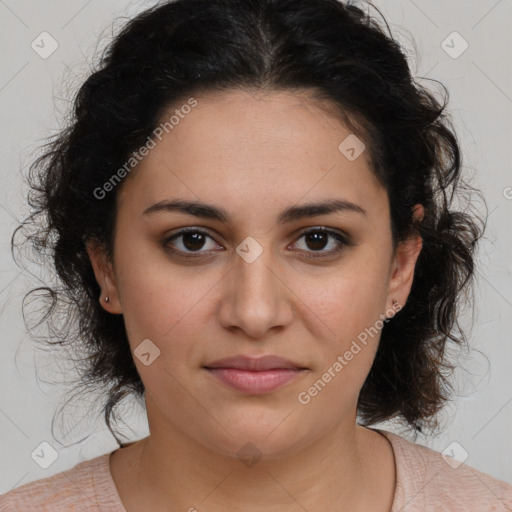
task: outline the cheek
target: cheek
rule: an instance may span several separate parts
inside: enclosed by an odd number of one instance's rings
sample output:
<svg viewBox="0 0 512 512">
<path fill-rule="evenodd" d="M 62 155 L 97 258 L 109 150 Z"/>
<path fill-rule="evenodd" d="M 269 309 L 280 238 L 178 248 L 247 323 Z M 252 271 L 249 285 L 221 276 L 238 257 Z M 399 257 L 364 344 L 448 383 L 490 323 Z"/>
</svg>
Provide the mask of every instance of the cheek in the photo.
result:
<svg viewBox="0 0 512 512">
<path fill-rule="evenodd" d="M 150 259 L 141 252 L 130 258 L 120 258 L 118 262 L 118 286 L 126 326 L 133 339 L 154 338 L 164 343 L 178 333 L 182 336 L 191 325 L 198 325 L 199 321 L 192 322 L 203 301 L 207 301 L 209 292 L 216 282 L 213 275 L 206 272 L 198 278 L 198 268 L 173 266 L 162 257 Z"/>
<path fill-rule="evenodd" d="M 190 400 L 190 396 L 183 389 L 189 389 L 193 367 L 198 366 L 205 361 L 205 337 L 208 322 L 212 320 L 212 295 L 219 277 L 205 272 L 203 276 L 193 275 L 191 269 L 184 270 L 172 269 L 169 264 L 164 270 L 149 266 L 145 272 L 131 271 L 120 282 L 120 292 L 123 297 L 123 312 L 126 329 L 135 364 L 146 389 L 163 410 L 171 404 L 179 404 Z M 148 366 L 139 355 L 145 342 L 150 352 L 152 361 Z M 157 355 L 153 360 L 153 353 Z"/>
<path fill-rule="evenodd" d="M 385 270 L 366 264 L 362 270 L 353 265 L 347 265 L 320 281 L 316 279 L 302 279 L 300 296 L 306 306 L 310 308 L 315 314 L 318 322 L 326 326 L 329 339 L 335 338 L 338 342 L 346 342 L 366 329 L 373 326 L 385 309 L 387 284 Z"/>
<path fill-rule="evenodd" d="M 323 339 L 322 365 L 310 381 L 320 380 L 318 388 L 322 390 L 323 398 L 319 402 L 325 401 L 326 407 L 330 399 L 346 402 L 355 399 L 373 363 L 383 325 L 382 315 L 385 311 L 387 282 L 385 278 L 386 271 L 378 259 L 371 256 L 363 261 L 359 258 L 345 264 L 321 283 L 317 280 L 303 280 L 301 285 L 305 303 L 315 314 L 310 316 L 317 327 L 315 334 L 318 339 Z M 312 393 L 318 392 L 313 389 Z"/>
<path fill-rule="evenodd" d="M 328 288 L 328 293 L 309 293 L 312 310 L 316 306 L 317 325 L 326 326 L 319 329 L 323 334 L 321 362 L 301 390 L 302 395 L 297 396 L 298 403 L 305 407 L 309 414 L 316 417 L 328 416 L 340 420 L 348 415 L 354 410 L 360 390 L 371 368 L 377 350 L 383 323 L 379 316 L 383 311 L 383 294 L 378 292 L 380 286 L 367 277 L 358 279 L 354 278 L 340 279 Z M 324 300 L 327 294 L 330 300 Z"/>
</svg>

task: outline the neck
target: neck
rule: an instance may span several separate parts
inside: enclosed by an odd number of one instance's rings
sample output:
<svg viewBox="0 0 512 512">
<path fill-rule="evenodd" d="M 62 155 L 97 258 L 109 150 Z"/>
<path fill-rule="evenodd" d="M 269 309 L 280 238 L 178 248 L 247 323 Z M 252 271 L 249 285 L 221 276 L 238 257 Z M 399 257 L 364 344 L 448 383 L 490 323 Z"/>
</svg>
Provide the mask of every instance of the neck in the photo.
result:
<svg viewBox="0 0 512 512">
<path fill-rule="evenodd" d="M 390 466 L 388 457 L 378 457 L 391 449 L 386 439 L 380 434 L 356 425 L 354 417 L 301 449 L 293 447 L 272 459 L 263 455 L 258 461 L 250 456 L 253 448 L 245 447 L 246 456 L 230 456 L 214 452 L 171 425 L 162 422 L 150 423 L 150 436 L 137 443 L 138 449 L 134 459 L 134 485 L 146 509 L 220 512 L 225 510 L 259 512 L 311 510 L 340 511 L 389 511 L 393 497 L 394 481 L 394 462 Z"/>
</svg>

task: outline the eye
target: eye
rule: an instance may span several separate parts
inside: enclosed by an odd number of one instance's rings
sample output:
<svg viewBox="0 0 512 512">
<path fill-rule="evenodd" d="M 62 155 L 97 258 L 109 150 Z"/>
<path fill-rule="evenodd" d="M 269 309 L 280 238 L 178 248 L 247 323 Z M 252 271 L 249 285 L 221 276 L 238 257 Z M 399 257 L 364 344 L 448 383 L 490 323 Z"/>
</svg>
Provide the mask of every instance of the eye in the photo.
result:
<svg viewBox="0 0 512 512">
<path fill-rule="evenodd" d="M 170 250 L 179 253 L 200 253 L 197 255 L 203 255 L 205 251 L 199 251 L 204 248 L 208 239 L 215 243 L 210 244 L 210 251 L 219 245 L 205 232 L 196 228 L 188 228 L 180 231 L 164 241 L 164 246 L 168 247 L 171 245 L 175 247 Z M 174 242 L 181 239 L 179 243 Z"/>
<path fill-rule="evenodd" d="M 298 240 L 304 239 L 303 247 L 299 250 L 310 253 L 307 257 L 313 258 L 329 256 L 339 253 L 347 246 L 351 245 L 349 238 L 339 232 L 321 227 L 316 227 L 302 232 Z M 203 256 L 209 252 L 218 248 L 223 248 L 206 232 L 197 228 L 183 229 L 164 240 L 163 245 L 174 253 L 176 253 L 190 257 Z M 301 245 L 297 241 L 294 245 Z M 208 248 L 208 239 L 211 245 Z M 327 251 L 324 249 L 330 247 Z"/>
<path fill-rule="evenodd" d="M 314 254 L 309 255 L 306 257 L 319 257 L 332 255 L 341 252 L 344 248 L 346 246 L 350 245 L 348 238 L 340 233 L 332 230 L 320 227 L 315 227 L 315 228 L 302 232 L 299 240 L 304 239 L 304 243 L 305 249 L 300 249 L 310 253 L 320 253 L 318 256 Z M 330 246 L 330 249 L 324 250 L 325 248 Z"/>
</svg>

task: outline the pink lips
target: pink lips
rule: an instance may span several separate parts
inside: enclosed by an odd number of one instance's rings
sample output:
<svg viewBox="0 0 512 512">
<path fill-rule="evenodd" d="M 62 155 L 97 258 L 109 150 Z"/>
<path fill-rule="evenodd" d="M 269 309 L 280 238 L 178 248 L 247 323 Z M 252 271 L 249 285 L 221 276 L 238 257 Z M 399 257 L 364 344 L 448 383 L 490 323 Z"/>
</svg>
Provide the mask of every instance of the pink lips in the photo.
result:
<svg viewBox="0 0 512 512">
<path fill-rule="evenodd" d="M 254 358 L 245 356 L 236 356 L 216 361 L 205 366 L 207 371 L 224 383 L 232 388 L 245 393 L 258 394 L 269 392 L 274 390 L 303 374 L 306 369 L 288 360 L 275 356 L 266 356 L 258 358 Z"/>
</svg>

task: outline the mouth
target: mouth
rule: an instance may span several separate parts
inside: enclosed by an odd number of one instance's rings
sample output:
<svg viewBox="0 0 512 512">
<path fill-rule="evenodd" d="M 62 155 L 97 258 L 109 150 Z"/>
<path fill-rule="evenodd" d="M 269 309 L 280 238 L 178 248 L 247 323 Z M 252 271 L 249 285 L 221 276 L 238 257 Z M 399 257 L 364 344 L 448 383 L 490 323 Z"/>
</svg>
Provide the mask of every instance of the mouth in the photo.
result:
<svg viewBox="0 0 512 512">
<path fill-rule="evenodd" d="M 244 393 L 253 394 L 259 394 L 271 392 L 283 386 L 293 380 L 308 370 L 302 369 L 277 369 L 258 371 L 245 370 L 234 368 L 205 368 L 208 372 L 223 383 L 236 390 Z"/>
<path fill-rule="evenodd" d="M 252 394 L 257 394 L 268 393 L 277 389 L 294 380 L 305 373 L 308 369 L 286 359 L 275 356 L 265 356 L 260 358 L 256 358 L 245 356 L 236 356 L 234 357 L 222 359 L 209 364 L 203 367 L 207 371 L 217 380 L 229 387 L 243 393 Z"/>
</svg>

